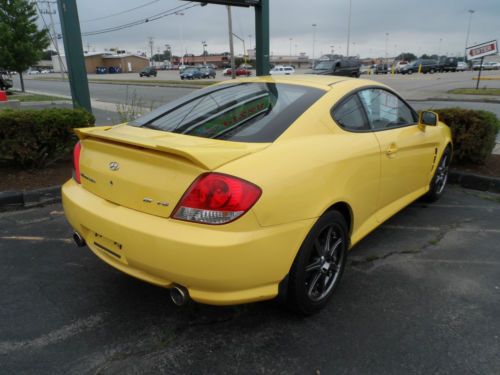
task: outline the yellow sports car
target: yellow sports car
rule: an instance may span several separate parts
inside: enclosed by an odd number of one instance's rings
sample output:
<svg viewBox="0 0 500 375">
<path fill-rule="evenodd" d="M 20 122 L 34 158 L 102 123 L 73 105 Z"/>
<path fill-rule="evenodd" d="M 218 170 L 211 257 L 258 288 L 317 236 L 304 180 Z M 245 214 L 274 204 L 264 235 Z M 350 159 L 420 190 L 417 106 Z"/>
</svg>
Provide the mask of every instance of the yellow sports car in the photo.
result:
<svg viewBox="0 0 500 375">
<path fill-rule="evenodd" d="M 339 282 L 345 267 L 348 250 L 384 221 L 421 196 L 434 201 L 444 192 L 452 150 L 451 130 L 432 112 L 417 113 L 397 94 L 386 86 L 372 81 L 330 76 L 296 75 L 279 77 L 257 77 L 226 82 L 197 91 L 157 109 L 136 121 L 111 127 L 96 127 L 76 130 L 80 140 L 74 150 L 74 177 L 62 187 L 63 206 L 78 246 L 86 245 L 103 261 L 131 276 L 170 289 L 172 300 L 180 305 L 190 299 L 207 304 L 224 305 L 271 299 L 279 295 L 295 310 L 307 314 L 317 311 L 327 303 Z"/>
</svg>

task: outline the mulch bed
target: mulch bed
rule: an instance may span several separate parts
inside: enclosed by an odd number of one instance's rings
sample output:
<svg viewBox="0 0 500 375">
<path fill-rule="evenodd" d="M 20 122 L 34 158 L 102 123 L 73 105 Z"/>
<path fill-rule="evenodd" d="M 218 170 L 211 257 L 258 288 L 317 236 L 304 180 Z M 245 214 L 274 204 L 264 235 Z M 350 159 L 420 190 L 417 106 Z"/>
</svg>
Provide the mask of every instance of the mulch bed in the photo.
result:
<svg viewBox="0 0 500 375">
<path fill-rule="evenodd" d="M 473 165 L 475 164 L 457 166 L 453 166 L 453 169 L 465 172 L 470 173 L 487 176 L 500 178 L 500 155 L 491 155 L 486 161 L 485 165 Z"/>
<path fill-rule="evenodd" d="M 58 185 L 61 185 L 71 178 L 72 174 L 72 161 L 61 161 L 43 169 L 39 169 L 35 168 L 27 170 L 21 170 L 17 169 L 0 167 L 0 191 L 30 190 Z M 455 170 L 482 175 L 500 178 L 500 155 L 492 155 L 487 160 L 485 165 L 470 165 L 454 167 Z"/>
<path fill-rule="evenodd" d="M 72 161 L 60 161 L 46 168 L 35 168 L 22 170 L 11 168 L 0 167 L 0 191 L 7 191 L 30 190 L 58 185 L 61 185 L 72 177 Z"/>
</svg>

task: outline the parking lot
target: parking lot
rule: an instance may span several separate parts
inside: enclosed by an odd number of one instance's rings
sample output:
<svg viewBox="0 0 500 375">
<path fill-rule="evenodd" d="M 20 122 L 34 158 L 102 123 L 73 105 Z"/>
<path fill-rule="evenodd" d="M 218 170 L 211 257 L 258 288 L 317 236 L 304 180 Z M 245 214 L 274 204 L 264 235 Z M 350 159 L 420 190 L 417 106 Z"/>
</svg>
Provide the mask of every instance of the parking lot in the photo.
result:
<svg viewBox="0 0 500 375">
<path fill-rule="evenodd" d="M 0 214 L 0 370 L 2 374 L 163 373 L 221 374 L 225 373 L 322 374 L 500 374 L 500 216 L 500 196 L 460 189 L 450 186 L 440 202 L 430 205 L 416 202 L 391 219 L 352 250 L 344 279 L 330 304 L 319 314 L 305 318 L 290 313 L 274 301 L 225 308 L 194 304 L 179 309 L 171 303 L 167 291 L 123 275 L 102 263 L 85 248 L 77 248 L 70 239 L 71 229 L 66 224 L 60 204 L 27 210 Z"/>
</svg>

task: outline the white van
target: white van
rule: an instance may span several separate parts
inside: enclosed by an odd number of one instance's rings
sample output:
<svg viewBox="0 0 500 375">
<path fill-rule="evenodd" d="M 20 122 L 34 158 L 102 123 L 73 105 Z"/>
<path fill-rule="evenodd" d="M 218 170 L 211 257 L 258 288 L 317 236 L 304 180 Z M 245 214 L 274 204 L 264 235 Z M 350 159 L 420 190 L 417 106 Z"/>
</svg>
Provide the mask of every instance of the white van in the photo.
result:
<svg viewBox="0 0 500 375">
<path fill-rule="evenodd" d="M 290 75 L 295 73 L 295 69 L 293 67 L 289 66 L 283 66 L 277 65 L 279 66 L 275 66 L 274 68 L 270 70 L 270 74 L 273 75 Z"/>
</svg>

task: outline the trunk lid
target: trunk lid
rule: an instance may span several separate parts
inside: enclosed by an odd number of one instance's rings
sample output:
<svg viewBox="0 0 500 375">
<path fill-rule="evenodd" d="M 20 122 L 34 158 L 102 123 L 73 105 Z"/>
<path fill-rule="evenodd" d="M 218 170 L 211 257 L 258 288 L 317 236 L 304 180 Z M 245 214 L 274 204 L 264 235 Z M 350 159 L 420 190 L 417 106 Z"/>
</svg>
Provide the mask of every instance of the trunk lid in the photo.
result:
<svg viewBox="0 0 500 375">
<path fill-rule="evenodd" d="M 100 127 L 77 129 L 76 132 L 81 141 L 82 148 L 80 160 L 81 181 L 83 188 L 100 197 L 116 204 L 157 216 L 168 217 L 188 187 L 201 173 L 213 170 L 231 161 L 266 148 L 270 143 L 247 143 L 216 140 L 123 125 L 111 127 Z"/>
</svg>

